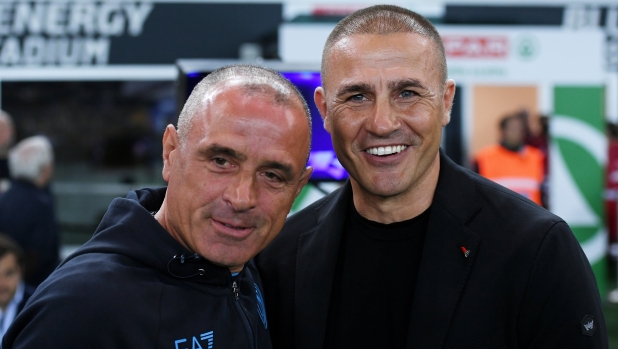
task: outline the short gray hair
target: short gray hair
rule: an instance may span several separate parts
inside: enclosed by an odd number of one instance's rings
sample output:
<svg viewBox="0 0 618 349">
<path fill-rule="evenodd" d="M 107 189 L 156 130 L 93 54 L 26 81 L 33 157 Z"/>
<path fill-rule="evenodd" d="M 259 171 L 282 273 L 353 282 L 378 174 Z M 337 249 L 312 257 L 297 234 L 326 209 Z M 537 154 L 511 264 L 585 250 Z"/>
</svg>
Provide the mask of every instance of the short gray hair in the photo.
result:
<svg viewBox="0 0 618 349">
<path fill-rule="evenodd" d="M 9 169 L 12 178 L 26 180 L 31 182 L 35 182 L 43 172 L 44 167 L 52 164 L 54 157 L 52 145 L 46 137 L 42 136 L 35 136 L 24 139 L 9 151 Z"/>
<path fill-rule="evenodd" d="M 232 65 L 220 68 L 212 72 L 199 82 L 195 87 L 186 102 L 178 118 L 178 135 L 181 146 L 183 145 L 192 126 L 192 121 L 195 115 L 197 115 L 203 106 L 203 101 L 205 96 L 217 87 L 226 82 L 237 82 L 244 91 L 248 94 L 262 94 L 272 96 L 275 104 L 292 107 L 296 106 L 301 108 L 306 116 L 309 127 L 309 142 L 311 142 L 311 118 L 308 106 L 300 91 L 287 79 L 277 72 L 271 69 L 254 65 L 241 64 L 237 65 Z"/>
<path fill-rule="evenodd" d="M 447 78 L 447 67 L 445 51 L 443 42 L 437 30 L 429 20 L 417 13 L 404 8 L 392 5 L 376 5 L 359 10 L 346 17 L 339 22 L 328 37 L 323 52 L 321 70 L 323 82 L 326 77 L 326 59 L 330 52 L 334 44 L 344 38 L 355 35 L 370 34 L 385 35 L 399 33 L 415 33 L 430 39 L 435 45 L 437 56 L 437 64 L 440 74 L 441 81 L 445 82 Z"/>
</svg>

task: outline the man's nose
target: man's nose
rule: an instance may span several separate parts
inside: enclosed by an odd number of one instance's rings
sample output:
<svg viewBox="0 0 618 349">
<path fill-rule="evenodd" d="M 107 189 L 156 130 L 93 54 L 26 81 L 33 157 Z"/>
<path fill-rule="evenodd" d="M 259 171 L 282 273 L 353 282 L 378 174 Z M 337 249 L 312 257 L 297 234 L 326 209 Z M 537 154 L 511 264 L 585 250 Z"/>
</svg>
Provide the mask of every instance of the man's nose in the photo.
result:
<svg viewBox="0 0 618 349">
<path fill-rule="evenodd" d="M 253 175 L 249 173 L 239 173 L 229 186 L 224 193 L 224 200 L 229 203 L 234 210 L 238 212 L 247 211 L 255 207 L 257 195 L 256 181 Z"/>
<path fill-rule="evenodd" d="M 368 118 L 366 126 L 368 131 L 378 136 L 387 136 L 400 127 L 400 121 L 393 107 L 390 102 L 390 98 L 386 97 L 376 98 L 376 102 L 372 112 L 373 114 Z"/>
</svg>

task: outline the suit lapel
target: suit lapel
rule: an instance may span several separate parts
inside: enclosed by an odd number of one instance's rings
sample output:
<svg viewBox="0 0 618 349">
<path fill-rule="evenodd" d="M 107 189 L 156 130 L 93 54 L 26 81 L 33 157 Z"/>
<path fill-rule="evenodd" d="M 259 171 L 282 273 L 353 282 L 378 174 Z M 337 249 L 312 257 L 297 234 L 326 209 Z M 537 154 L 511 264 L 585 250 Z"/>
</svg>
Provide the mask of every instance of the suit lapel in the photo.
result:
<svg viewBox="0 0 618 349">
<path fill-rule="evenodd" d="M 480 237 L 469 230 L 464 224 L 481 208 L 476 199 L 474 181 L 441 153 L 441 165 L 440 178 L 434 196 L 415 294 L 413 302 L 407 348 L 439 348 L 443 347 L 453 315 L 472 266 L 480 243 Z M 467 256 L 462 247 L 469 252 Z"/>
<path fill-rule="evenodd" d="M 295 298 L 295 348 L 323 348 L 332 286 L 343 228 L 351 197 L 351 188 L 349 180 L 339 192 L 323 205 L 317 208 L 317 224 L 313 229 L 301 235 L 299 242 L 296 271 Z M 299 261 L 303 261 L 302 265 Z"/>
</svg>

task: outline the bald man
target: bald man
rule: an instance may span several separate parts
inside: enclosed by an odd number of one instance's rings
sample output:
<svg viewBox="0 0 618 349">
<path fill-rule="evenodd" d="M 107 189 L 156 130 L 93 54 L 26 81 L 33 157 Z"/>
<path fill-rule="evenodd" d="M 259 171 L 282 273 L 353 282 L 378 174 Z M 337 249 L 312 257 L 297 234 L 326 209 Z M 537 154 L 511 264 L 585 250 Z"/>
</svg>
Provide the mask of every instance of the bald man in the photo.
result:
<svg viewBox="0 0 618 349">
<path fill-rule="evenodd" d="M 178 128 L 168 125 L 163 138 L 163 177 L 168 183 L 167 188 L 138 190 L 121 199 L 114 199 L 92 239 L 65 261 L 39 289 L 4 337 L 2 348 L 271 348 L 260 277 L 250 259 L 278 235 L 293 202 L 313 170 L 305 167 L 310 145 L 310 121 L 306 103 L 291 83 L 274 71 L 253 66 L 242 65 L 223 68 L 210 74 L 196 86 L 179 116 Z"/>
</svg>

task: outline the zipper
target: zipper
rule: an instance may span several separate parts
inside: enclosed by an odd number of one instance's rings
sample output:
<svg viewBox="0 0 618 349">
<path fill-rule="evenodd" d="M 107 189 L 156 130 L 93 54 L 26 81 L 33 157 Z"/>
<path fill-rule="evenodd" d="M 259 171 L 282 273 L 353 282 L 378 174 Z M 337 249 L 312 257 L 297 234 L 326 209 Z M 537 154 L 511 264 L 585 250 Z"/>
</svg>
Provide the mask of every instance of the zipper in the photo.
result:
<svg viewBox="0 0 618 349">
<path fill-rule="evenodd" d="M 239 298 L 239 288 L 236 281 L 233 281 L 232 286 L 232 291 L 236 300 L 240 299 Z"/>
<path fill-rule="evenodd" d="M 235 302 L 241 314 L 241 320 L 245 326 L 249 337 L 250 347 L 253 348 L 257 348 L 257 344 L 255 340 L 253 330 L 250 319 L 247 313 L 242 305 L 239 300 L 239 295 L 240 289 L 238 284 L 235 279 L 232 284 L 232 292 L 234 296 L 236 302 Z"/>
</svg>

